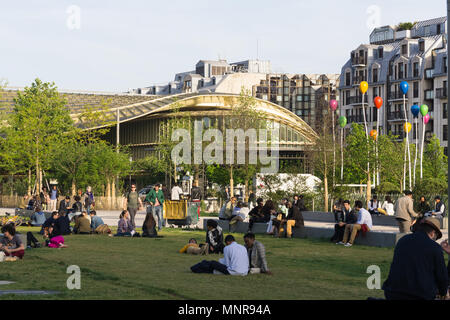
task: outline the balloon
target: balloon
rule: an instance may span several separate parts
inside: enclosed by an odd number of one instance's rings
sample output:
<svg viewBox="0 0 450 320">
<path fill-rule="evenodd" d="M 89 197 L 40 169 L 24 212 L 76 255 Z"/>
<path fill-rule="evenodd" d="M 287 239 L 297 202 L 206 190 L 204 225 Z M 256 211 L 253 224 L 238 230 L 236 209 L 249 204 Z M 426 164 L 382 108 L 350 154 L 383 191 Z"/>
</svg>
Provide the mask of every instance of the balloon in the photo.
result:
<svg viewBox="0 0 450 320">
<path fill-rule="evenodd" d="M 374 103 L 377 109 L 380 109 L 381 108 L 383 104 L 383 100 L 382 98 L 377 96 L 377 97 L 374 98 Z"/>
<path fill-rule="evenodd" d="M 408 133 L 410 132 L 412 127 L 411 123 L 407 122 L 406 122 L 403 127 L 404 127 L 404 131 Z"/>
<path fill-rule="evenodd" d="M 347 125 L 347 118 L 344 116 L 340 116 L 338 120 L 340 126 L 343 128 Z"/>
<path fill-rule="evenodd" d="M 402 81 L 400 85 L 400 88 L 404 95 L 406 95 L 408 91 L 409 87 L 408 83 L 406 81 Z"/>
<path fill-rule="evenodd" d="M 423 117 L 424 116 L 427 114 L 428 114 L 428 106 L 424 104 L 425 105 L 423 105 L 420 107 L 420 111 Z"/>
<path fill-rule="evenodd" d="M 411 107 L 411 111 L 414 117 L 417 118 L 419 114 L 420 110 L 420 107 L 418 105 L 414 105 Z"/>
<path fill-rule="evenodd" d="M 367 92 L 368 88 L 368 83 L 366 81 L 362 81 L 360 84 L 360 90 L 364 95 Z"/>
<path fill-rule="evenodd" d="M 428 114 L 426 114 L 423 118 L 423 120 L 424 124 L 428 124 L 428 123 L 430 119 L 430 115 Z"/>
<path fill-rule="evenodd" d="M 375 141 L 377 138 L 377 134 L 378 134 L 376 130 L 371 130 L 370 135 Z"/>
<path fill-rule="evenodd" d="M 330 108 L 333 110 L 331 111 L 335 111 L 337 109 L 338 103 L 337 101 L 333 99 L 334 100 L 330 100 Z"/>
</svg>

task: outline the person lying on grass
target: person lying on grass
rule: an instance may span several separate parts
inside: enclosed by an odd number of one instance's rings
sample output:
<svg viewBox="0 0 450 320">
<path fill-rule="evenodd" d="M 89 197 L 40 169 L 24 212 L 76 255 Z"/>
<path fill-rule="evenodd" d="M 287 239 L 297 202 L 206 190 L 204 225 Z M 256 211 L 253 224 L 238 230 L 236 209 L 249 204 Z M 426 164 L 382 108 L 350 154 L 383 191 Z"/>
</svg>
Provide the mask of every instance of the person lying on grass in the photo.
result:
<svg viewBox="0 0 450 320">
<path fill-rule="evenodd" d="M 5 261 L 14 261 L 18 259 L 22 259 L 25 253 L 24 249 L 25 249 L 22 241 L 20 237 L 16 233 L 15 228 L 13 224 L 6 224 L 0 229 L 4 235 L 0 242 L 0 251 L 4 252 L 5 256 L 6 256 Z"/>
<path fill-rule="evenodd" d="M 179 250 L 179 253 L 195 254 L 196 255 L 204 254 L 208 254 L 208 246 L 204 244 L 201 244 L 199 245 L 196 240 L 197 239 L 191 238 L 188 243 L 183 248 Z"/>
</svg>

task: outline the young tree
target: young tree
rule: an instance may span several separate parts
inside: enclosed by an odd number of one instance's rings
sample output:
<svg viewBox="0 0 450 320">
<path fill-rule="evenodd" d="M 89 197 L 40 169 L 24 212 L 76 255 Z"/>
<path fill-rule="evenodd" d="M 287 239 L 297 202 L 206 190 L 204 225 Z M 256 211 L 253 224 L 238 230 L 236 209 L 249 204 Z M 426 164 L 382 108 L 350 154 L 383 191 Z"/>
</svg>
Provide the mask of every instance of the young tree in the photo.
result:
<svg viewBox="0 0 450 320">
<path fill-rule="evenodd" d="M 443 147 L 441 147 L 439 139 L 434 134 L 426 147 L 424 153 L 424 161 L 423 165 L 424 169 L 424 178 L 433 178 L 442 180 L 447 181 L 448 177 L 447 160 L 447 156 L 445 156 Z"/>
</svg>

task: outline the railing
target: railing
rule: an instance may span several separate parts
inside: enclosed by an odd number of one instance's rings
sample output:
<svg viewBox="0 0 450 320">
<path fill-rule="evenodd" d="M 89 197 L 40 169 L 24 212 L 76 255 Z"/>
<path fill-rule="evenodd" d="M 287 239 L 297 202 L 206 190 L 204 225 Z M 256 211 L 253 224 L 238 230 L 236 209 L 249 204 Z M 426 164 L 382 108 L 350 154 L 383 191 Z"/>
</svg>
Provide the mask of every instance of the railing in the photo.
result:
<svg viewBox="0 0 450 320">
<path fill-rule="evenodd" d="M 346 99 L 346 101 L 347 105 L 352 104 L 359 104 L 363 102 L 362 96 L 351 96 Z M 368 103 L 368 97 L 366 94 L 364 97 L 364 103 Z"/>
<path fill-rule="evenodd" d="M 390 100 L 399 99 L 403 99 L 403 93 L 401 92 L 392 92 L 388 95 L 388 99 Z"/>
<path fill-rule="evenodd" d="M 405 119 L 405 115 L 403 111 L 393 111 L 395 112 L 391 112 L 387 113 L 387 120 L 390 121 L 399 120 L 403 120 Z"/>
<path fill-rule="evenodd" d="M 348 122 L 351 123 L 355 122 L 356 123 L 362 123 L 364 122 L 364 118 L 363 115 L 352 115 L 348 117 Z"/>
<path fill-rule="evenodd" d="M 366 81 L 367 81 L 367 77 L 361 76 L 356 76 L 358 77 L 354 77 L 353 80 L 353 85 L 359 85 L 361 82 Z"/>
<path fill-rule="evenodd" d="M 367 63 L 364 57 L 360 56 L 357 56 L 352 59 L 352 65 L 366 65 Z"/>
<path fill-rule="evenodd" d="M 443 87 L 445 88 L 437 88 L 436 91 L 436 98 L 440 99 L 447 98 L 447 88 Z"/>
<path fill-rule="evenodd" d="M 434 90 L 425 90 L 424 95 L 424 99 L 427 100 L 433 100 L 434 98 Z"/>
</svg>

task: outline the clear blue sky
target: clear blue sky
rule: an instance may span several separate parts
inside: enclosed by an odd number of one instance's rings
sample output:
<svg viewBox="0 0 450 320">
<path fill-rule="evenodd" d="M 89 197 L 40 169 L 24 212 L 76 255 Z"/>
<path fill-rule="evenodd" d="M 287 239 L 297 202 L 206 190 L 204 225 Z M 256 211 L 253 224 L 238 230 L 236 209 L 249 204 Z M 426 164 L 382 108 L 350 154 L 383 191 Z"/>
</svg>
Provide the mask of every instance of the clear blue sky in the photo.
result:
<svg viewBox="0 0 450 320">
<path fill-rule="evenodd" d="M 6 79 L 10 86 L 28 86 L 37 76 L 45 81 L 54 81 L 60 89 L 122 92 L 130 88 L 141 87 L 172 80 L 176 72 L 193 70 L 198 59 L 216 59 L 220 57 L 231 62 L 257 57 L 257 38 L 259 43 L 259 58 L 270 60 L 275 72 L 299 73 L 338 73 L 349 56 L 349 52 L 360 44 L 368 42 L 370 31 L 367 24 L 394 25 L 400 22 L 430 19 L 446 15 L 446 0 L 340 0 L 225 0 L 122 1 L 36 0 L 2 1 L 0 13 L 0 78 Z M 72 5 L 80 7 L 80 29 L 69 30 L 67 20 L 74 21 L 66 10 Z M 373 5 L 377 6 L 375 10 L 368 10 Z"/>
</svg>

